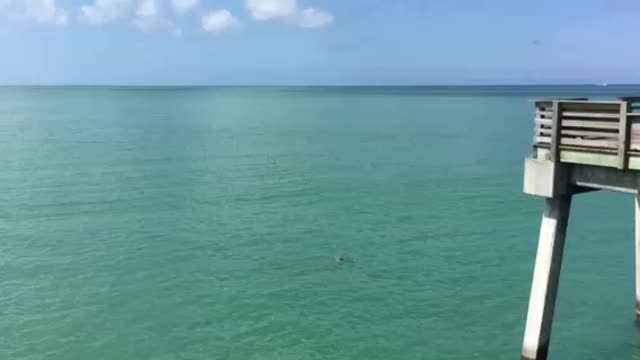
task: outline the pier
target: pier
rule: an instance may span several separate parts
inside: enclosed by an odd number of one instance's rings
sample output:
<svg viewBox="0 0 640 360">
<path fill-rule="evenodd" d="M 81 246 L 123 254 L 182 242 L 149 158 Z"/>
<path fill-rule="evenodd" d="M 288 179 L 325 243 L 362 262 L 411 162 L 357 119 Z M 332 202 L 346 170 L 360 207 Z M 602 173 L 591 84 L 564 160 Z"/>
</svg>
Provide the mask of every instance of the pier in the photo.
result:
<svg viewBox="0 0 640 360">
<path fill-rule="evenodd" d="M 636 318 L 640 318 L 640 97 L 621 97 L 613 101 L 590 101 L 586 99 L 548 100 L 535 101 L 535 123 L 532 155 L 525 160 L 524 181 L 524 193 L 544 198 L 544 204 L 523 343 L 522 359 L 531 360 L 547 359 L 567 227 L 573 196 L 592 191 L 605 190 L 633 194 L 635 198 L 635 240 Z"/>
</svg>

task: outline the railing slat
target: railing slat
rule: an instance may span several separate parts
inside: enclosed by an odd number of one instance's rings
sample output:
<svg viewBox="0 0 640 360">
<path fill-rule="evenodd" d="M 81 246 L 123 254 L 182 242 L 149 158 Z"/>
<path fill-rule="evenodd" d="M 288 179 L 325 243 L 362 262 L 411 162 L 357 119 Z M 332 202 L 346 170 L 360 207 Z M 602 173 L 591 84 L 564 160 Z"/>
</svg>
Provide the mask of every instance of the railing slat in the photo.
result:
<svg viewBox="0 0 640 360">
<path fill-rule="evenodd" d="M 562 135 L 578 136 L 587 137 L 601 137 L 610 138 L 617 141 L 618 139 L 618 133 L 616 132 L 591 131 L 569 130 L 567 130 L 563 129 L 562 131 Z"/>
<path fill-rule="evenodd" d="M 620 114 L 618 113 L 606 113 L 586 112 L 564 111 L 562 114 L 563 118 L 568 117 L 591 118 L 599 118 L 616 119 L 620 118 Z"/>
<path fill-rule="evenodd" d="M 567 130 L 563 128 L 561 131 L 563 137 L 567 136 L 572 137 L 589 137 L 606 138 L 610 138 L 616 141 L 618 140 L 618 133 L 616 132 L 597 131 L 581 130 Z M 539 128 L 534 131 L 545 136 L 551 136 L 552 130 L 549 128 Z"/>
<path fill-rule="evenodd" d="M 588 121 L 572 120 L 563 120 L 563 127 L 582 128 L 609 129 L 618 129 L 619 127 L 618 122 L 596 121 L 586 120 Z M 546 126 L 552 126 L 552 119 L 546 119 L 536 118 L 535 122 L 539 125 Z"/>
<path fill-rule="evenodd" d="M 614 149 L 614 150 L 618 148 L 618 144 L 616 140 L 594 140 L 588 139 L 566 138 L 561 138 L 561 145 L 567 145 L 578 146 L 586 148 L 601 148 Z M 551 141 L 551 137 L 541 136 L 535 136 L 535 143 L 543 143 L 550 144 L 552 140 Z"/>
</svg>

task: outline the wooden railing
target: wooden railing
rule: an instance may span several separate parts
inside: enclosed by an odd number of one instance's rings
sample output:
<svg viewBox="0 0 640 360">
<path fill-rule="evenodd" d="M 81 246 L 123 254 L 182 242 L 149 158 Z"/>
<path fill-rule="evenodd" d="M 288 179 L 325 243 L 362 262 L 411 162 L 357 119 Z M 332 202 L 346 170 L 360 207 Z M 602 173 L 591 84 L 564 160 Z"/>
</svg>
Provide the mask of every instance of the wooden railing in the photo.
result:
<svg viewBox="0 0 640 360">
<path fill-rule="evenodd" d="M 624 170 L 627 166 L 629 156 L 640 156 L 640 97 L 625 97 L 615 101 L 589 101 L 585 99 L 557 100 L 544 100 L 535 102 L 536 111 L 534 144 L 536 148 L 548 148 L 547 160 L 560 161 L 560 153 L 564 150 L 600 154 L 617 155 L 616 167 Z"/>
</svg>

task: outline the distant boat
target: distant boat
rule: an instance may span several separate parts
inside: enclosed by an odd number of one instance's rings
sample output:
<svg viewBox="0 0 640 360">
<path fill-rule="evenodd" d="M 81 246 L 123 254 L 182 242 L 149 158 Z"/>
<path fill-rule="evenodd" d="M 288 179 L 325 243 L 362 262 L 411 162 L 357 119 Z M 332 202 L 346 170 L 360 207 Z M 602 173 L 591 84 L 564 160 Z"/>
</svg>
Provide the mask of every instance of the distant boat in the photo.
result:
<svg viewBox="0 0 640 360">
<path fill-rule="evenodd" d="M 609 84 L 606 83 L 602 83 L 601 86 L 606 86 Z"/>
</svg>

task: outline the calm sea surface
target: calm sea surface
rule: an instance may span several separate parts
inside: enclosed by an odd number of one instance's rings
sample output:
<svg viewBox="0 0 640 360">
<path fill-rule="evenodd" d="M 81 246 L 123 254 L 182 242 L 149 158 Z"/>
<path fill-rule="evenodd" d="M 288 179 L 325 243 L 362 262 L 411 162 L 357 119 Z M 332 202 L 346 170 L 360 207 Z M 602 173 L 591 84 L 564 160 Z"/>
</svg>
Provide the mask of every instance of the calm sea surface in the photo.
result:
<svg viewBox="0 0 640 360">
<path fill-rule="evenodd" d="M 640 87 L 268 88 L 0 88 L 0 359 L 89 360 L 142 359 L 519 359 L 542 206 L 542 200 L 522 195 L 523 159 L 530 153 L 534 111 L 529 99 L 548 97 L 638 95 Z M 640 359 L 640 330 L 634 325 L 633 200 L 628 194 L 592 193 L 576 198 L 571 218 L 551 350 L 555 359 Z M 333 259 L 343 253 L 348 261 L 338 265 Z"/>
</svg>

